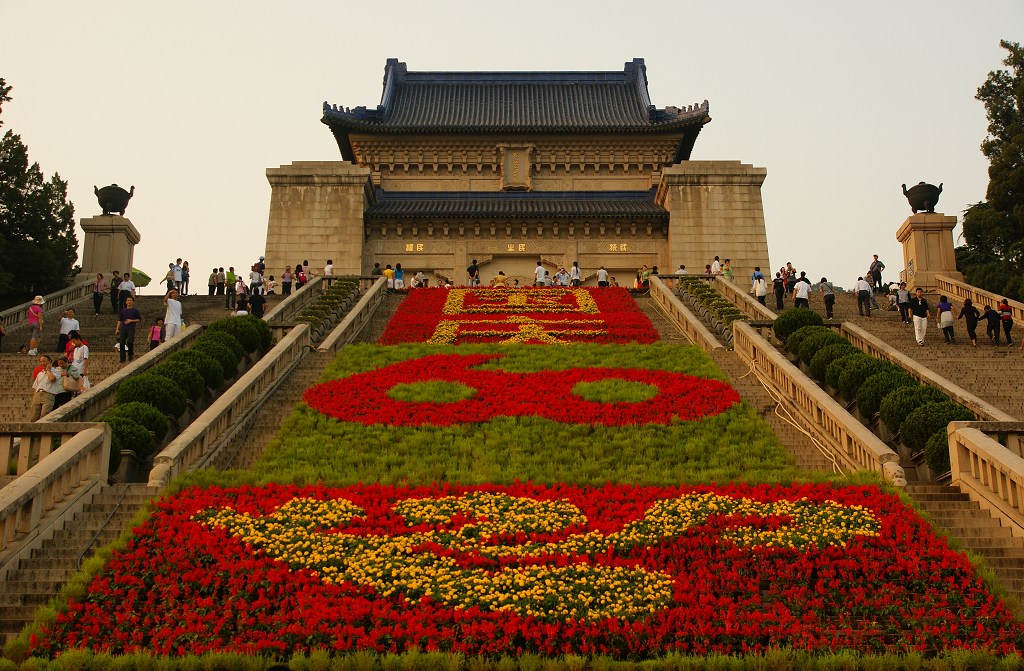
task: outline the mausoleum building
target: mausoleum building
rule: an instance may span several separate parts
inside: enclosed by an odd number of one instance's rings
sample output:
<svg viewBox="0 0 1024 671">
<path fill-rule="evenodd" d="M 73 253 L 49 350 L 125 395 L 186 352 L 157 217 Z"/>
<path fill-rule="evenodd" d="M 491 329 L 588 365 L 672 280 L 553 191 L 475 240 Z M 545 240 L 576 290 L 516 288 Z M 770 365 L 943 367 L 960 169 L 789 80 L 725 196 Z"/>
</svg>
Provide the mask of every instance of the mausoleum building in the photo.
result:
<svg viewBox="0 0 1024 671">
<path fill-rule="evenodd" d="M 731 258 L 738 278 L 748 276 L 754 266 L 769 267 L 761 191 L 767 170 L 735 161 L 693 161 L 690 157 L 700 131 L 711 121 L 708 102 L 659 109 L 651 103 L 644 60 L 634 59 L 620 72 L 409 72 L 404 62 L 388 59 L 379 106 L 348 108 L 324 102 L 322 122 L 332 130 L 342 160 L 327 162 L 296 162 L 266 171 L 272 190 L 266 251 L 268 266 L 275 269 L 307 259 L 315 270 L 332 258 L 336 274 L 368 274 L 374 265 L 400 264 L 409 272 L 423 271 L 433 283 L 444 278 L 463 285 L 468 265 L 477 258 L 485 284 L 500 271 L 531 284 L 538 259 L 552 272 L 578 262 L 588 285 L 602 264 L 627 287 L 643 264 L 669 274 L 681 263 L 696 274 L 715 256 Z"/>
</svg>

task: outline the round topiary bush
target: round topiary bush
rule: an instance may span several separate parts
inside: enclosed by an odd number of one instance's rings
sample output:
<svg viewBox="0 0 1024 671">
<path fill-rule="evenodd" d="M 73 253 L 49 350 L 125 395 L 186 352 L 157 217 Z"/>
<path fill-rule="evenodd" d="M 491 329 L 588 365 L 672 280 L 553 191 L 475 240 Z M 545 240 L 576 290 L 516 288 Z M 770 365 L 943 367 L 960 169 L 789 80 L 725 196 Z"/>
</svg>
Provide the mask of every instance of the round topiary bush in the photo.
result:
<svg viewBox="0 0 1024 671">
<path fill-rule="evenodd" d="M 119 405 L 136 401 L 149 404 L 155 407 L 167 416 L 175 418 L 180 417 L 185 411 L 187 407 L 187 398 L 184 391 L 164 377 L 146 372 L 140 375 L 129 378 L 119 385 L 116 394 L 116 400 Z"/>
<path fill-rule="evenodd" d="M 879 410 L 881 419 L 892 433 L 898 432 L 905 418 L 916 408 L 926 403 L 933 402 L 948 401 L 946 395 L 937 389 L 926 385 L 918 385 L 914 387 L 903 387 L 895 389 L 883 398 Z"/>
<path fill-rule="evenodd" d="M 884 371 L 872 375 L 865 380 L 856 394 L 856 401 L 858 409 L 863 417 L 873 417 L 879 410 L 882 401 L 889 393 L 898 388 L 905 387 L 915 387 L 918 383 L 910 375 L 902 371 Z"/>
<path fill-rule="evenodd" d="M 822 347 L 812 358 L 809 367 L 811 375 L 820 383 L 825 382 L 827 369 L 830 364 L 837 359 L 860 352 L 857 348 L 846 340 L 842 342 Z"/>
<path fill-rule="evenodd" d="M 820 315 L 813 311 L 805 308 L 791 308 L 779 314 L 773 324 L 773 329 L 777 338 L 784 342 L 793 333 L 800 328 L 806 326 L 822 326 L 824 323 Z"/>
<path fill-rule="evenodd" d="M 269 350 L 273 340 L 273 334 L 268 324 L 264 319 L 251 315 L 247 315 L 240 318 L 247 321 L 255 328 L 258 338 L 258 345 L 261 350 L 265 351 Z"/>
<path fill-rule="evenodd" d="M 949 400 L 944 401 L 924 403 L 909 413 L 901 425 L 900 433 L 902 441 L 913 453 L 923 450 L 933 434 L 947 426 L 950 421 L 970 421 L 975 419 L 974 414 L 966 408 Z"/>
<path fill-rule="evenodd" d="M 108 417 L 103 420 L 111 426 L 112 433 L 117 435 L 121 450 L 131 450 L 141 460 L 148 458 L 155 452 L 156 442 L 152 434 L 142 425 L 126 417 L 118 417 Z"/>
<path fill-rule="evenodd" d="M 256 351 L 259 345 L 259 334 L 256 328 L 251 321 L 235 317 L 214 322 L 207 327 L 207 332 L 212 332 L 219 331 L 227 333 L 235 338 L 246 352 L 252 352 Z"/>
<path fill-rule="evenodd" d="M 215 330 L 213 331 L 205 331 L 197 340 L 193 347 L 197 347 L 202 343 L 213 342 L 225 347 L 231 352 L 233 358 L 232 367 L 232 373 L 244 356 L 245 352 L 242 346 L 235 337 L 223 330 Z M 225 373 L 226 378 L 231 376 Z"/>
<path fill-rule="evenodd" d="M 106 419 L 119 418 L 127 418 L 141 425 L 153 434 L 156 442 L 161 443 L 169 430 L 169 423 L 167 417 L 154 406 L 136 401 L 116 406 L 106 413 Z"/>
<path fill-rule="evenodd" d="M 924 454 L 925 460 L 930 470 L 936 475 L 945 473 L 951 470 L 950 454 L 947 429 L 943 428 L 935 432 L 928 440 L 924 449 Z"/>
<path fill-rule="evenodd" d="M 224 378 L 222 366 L 212 355 L 201 350 L 192 348 L 178 353 L 169 358 L 170 361 L 180 360 L 196 369 L 202 376 L 205 386 L 214 389 L 219 388 L 223 382 Z"/>
<path fill-rule="evenodd" d="M 183 360 L 169 360 L 150 369 L 149 373 L 167 378 L 182 389 L 190 400 L 196 401 L 202 398 L 205 388 L 205 382 L 197 370 Z"/>
<path fill-rule="evenodd" d="M 787 352 L 794 354 L 798 353 L 801 345 L 808 336 L 827 331 L 827 327 L 821 326 L 805 326 L 798 329 L 789 335 L 785 342 L 785 348 Z"/>
<path fill-rule="evenodd" d="M 884 372 L 894 372 L 899 369 L 890 362 L 872 357 L 865 359 L 860 359 L 850 362 L 843 371 L 838 380 L 838 388 L 840 392 L 847 401 L 854 401 L 858 391 L 866 379 L 874 374 Z"/>
<path fill-rule="evenodd" d="M 838 333 L 833 330 L 822 327 L 825 330 L 819 330 L 804 338 L 798 349 L 799 358 L 804 364 L 809 366 L 815 354 L 822 349 L 829 346 L 849 342 Z"/>
<path fill-rule="evenodd" d="M 827 385 L 838 390 L 840 377 L 847 367 L 857 360 L 874 360 L 870 356 L 858 350 L 848 355 L 836 359 L 828 365 L 826 370 L 825 381 Z"/>
</svg>

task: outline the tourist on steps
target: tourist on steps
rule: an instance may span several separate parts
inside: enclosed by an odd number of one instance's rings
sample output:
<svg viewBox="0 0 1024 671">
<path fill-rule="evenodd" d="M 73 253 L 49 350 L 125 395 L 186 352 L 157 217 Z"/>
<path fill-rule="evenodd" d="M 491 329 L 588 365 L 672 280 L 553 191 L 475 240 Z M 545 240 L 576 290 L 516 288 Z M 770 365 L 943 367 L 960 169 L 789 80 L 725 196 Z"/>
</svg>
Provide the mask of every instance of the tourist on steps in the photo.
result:
<svg viewBox="0 0 1024 671">
<path fill-rule="evenodd" d="M 1012 346 L 1013 342 L 1010 335 L 1013 324 L 1013 313 L 1007 298 L 1004 297 L 998 305 L 998 309 L 1007 346 Z"/>
<path fill-rule="evenodd" d="M 910 306 L 914 324 L 915 338 L 920 346 L 924 346 L 924 341 L 930 316 L 930 310 L 927 301 L 923 295 L 923 290 L 920 286 L 915 289 L 915 296 L 911 298 Z"/>
<path fill-rule="evenodd" d="M 980 316 L 977 308 L 973 306 L 972 300 L 968 298 L 964 300 L 964 305 L 959 314 L 958 319 L 966 319 L 966 326 L 968 337 L 972 343 L 972 347 L 977 347 L 977 335 L 976 331 Z"/>
<path fill-rule="evenodd" d="M 947 296 L 942 295 L 937 306 L 937 323 L 943 333 L 946 344 L 955 344 L 953 306 L 949 301 Z"/>
</svg>

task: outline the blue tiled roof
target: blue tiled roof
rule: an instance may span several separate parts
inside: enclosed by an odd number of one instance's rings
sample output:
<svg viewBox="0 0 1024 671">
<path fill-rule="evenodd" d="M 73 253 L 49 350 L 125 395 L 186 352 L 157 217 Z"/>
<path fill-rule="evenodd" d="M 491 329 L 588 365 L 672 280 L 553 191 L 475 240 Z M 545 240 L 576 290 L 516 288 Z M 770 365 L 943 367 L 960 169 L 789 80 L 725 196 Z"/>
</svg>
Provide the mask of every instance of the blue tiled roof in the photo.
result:
<svg viewBox="0 0 1024 671">
<path fill-rule="evenodd" d="M 414 218 L 562 218 L 593 217 L 668 220 L 668 212 L 654 201 L 654 191 L 538 192 L 504 192 L 500 193 L 460 192 L 387 192 L 378 189 L 376 202 L 367 209 L 365 215 L 369 219 Z"/>
<path fill-rule="evenodd" d="M 650 102 L 643 58 L 625 64 L 623 72 L 408 72 L 405 64 L 390 58 L 386 66 L 381 104 L 374 109 L 359 107 L 351 109 L 325 103 L 323 120 L 337 135 L 353 131 L 384 132 L 656 132 L 702 125 L 710 121 L 708 101 L 683 108 L 669 107 L 657 110 Z"/>
</svg>

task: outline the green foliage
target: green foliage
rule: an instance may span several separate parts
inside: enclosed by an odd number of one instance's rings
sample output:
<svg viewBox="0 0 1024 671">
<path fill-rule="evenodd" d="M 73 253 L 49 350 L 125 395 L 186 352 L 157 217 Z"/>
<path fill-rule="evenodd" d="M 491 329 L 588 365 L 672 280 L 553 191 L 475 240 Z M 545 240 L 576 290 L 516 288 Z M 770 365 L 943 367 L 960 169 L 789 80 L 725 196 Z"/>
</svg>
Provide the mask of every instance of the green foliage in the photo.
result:
<svg viewBox="0 0 1024 671">
<path fill-rule="evenodd" d="M 900 369 L 888 361 L 868 356 L 864 358 L 859 358 L 849 362 L 838 379 L 838 388 L 840 392 L 847 401 L 854 401 L 858 391 L 867 378 L 877 373 L 899 371 Z"/>
<path fill-rule="evenodd" d="M 949 448 L 949 439 L 947 430 L 943 428 L 933 433 L 926 443 L 924 449 L 925 460 L 929 468 L 933 474 L 942 474 L 950 471 L 951 467 Z"/>
<path fill-rule="evenodd" d="M 798 353 L 801 345 L 806 338 L 817 333 L 828 331 L 828 327 L 813 325 L 802 326 L 788 336 L 785 341 L 785 348 L 787 352 L 794 354 Z"/>
<path fill-rule="evenodd" d="M 194 351 L 208 356 L 215 360 L 221 370 L 222 379 L 229 379 L 235 375 L 240 360 L 231 348 L 216 339 L 200 339 L 189 351 Z M 237 345 L 237 341 L 223 333 L 215 334 L 230 339 Z"/>
<path fill-rule="evenodd" d="M 839 381 L 842 374 L 846 369 L 850 365 L 855 361 L 862 360 L 874 360 L 868 355 L 858 350 L 848 355 L 836 358 L 827 366 L 825 376 L 825 381 L 827 385 L 835 389 L 839 389 Z"/>
<path fill-rule="evenodd" d="M 150 404 L 168 416 L 174 418 L 180 417 L 185 411 L 187 406 L 187 398 L 185 392 L 178 386 L 169 382 L 167 378 L 147 372 L 137 376 L 131 377 L 119 385 L 116 394 L 116 400 L 118 404 L 122 404 L 137 401 Z"/>
<path fill-rule="evenodd" d="M 232 370 L 231 374 L 225 373 L 225 377 L 229 377 L 234 374 L 234 370 L 241 361 L 245 354 L 245 350 L 239 341 L 229 333 L 223 330 L 210 330 L 207 328 L 192 347 L 197 347 L 208 342 L 214 342 L 228 348 L 233 357 Z"/>
<path fill-rule="evenodd" d="M 477 391 L 473 388 L 457 382 L 434 380 L 429 380 L 396 385 L 388 391 L 387 396 L 395 400 L 407 402 L 418 402 L 441 403 L 455 402 L 473 397 Z"/>
<path fill-rule="evenodd" d="M 113 474 L 118 470 L 121 460 L 121 452 L 125 448 L 122 442 L 120 434 L 115 433 L 112 426 L 111 434 L 110 457 L 108 467 L 108 474 Z"/>
<path fill-rule="evenodd" d="M 929 439 L 936 432 L 944 428 L 952 421 L 969 421 L 977 419 L 969 409 L 947 400 L 943 401 L 925 403 L 919 406 L 909 413 L 901 425 L 900 432 L 902 441 L 913 453 L 924 449 Z"/>
<path fill-rule="evenodd" d="M 889 393 L 898 388 L 917 386 L 917 381 L 904 371 L 884 371 L 872 375 L 865 380 L 856 394 L 857 407 L 863 417 L 871 417 L 879 411 L 882 401 Z"/>
<path fill-rule="evenodd" d="M 211 354 L 203 348 L 193 347 L 170 356 L 168 361 L 181 361 L 192 367 L 202 376 L 205 386 L 214 389 L 218 389 L 224 381 L 224 377 L 222 364 Z"/>
<path fill-rule="evenodd" d="M 359 279 L 349 277 L 343 277 L 333 280 L 331 287 L 322 293 L 310 304 L 303 309 L 296 317 L 295 321 L 316 325 L 320 324 L 323 320 L 354 304 L 357 298 L 359 289 Z"/>
<path fill-rule="evenodd" d="M 0 139 L 0 260 L 0 310 L 29 300 L 35 294 L 46 294 L 65 287 L 77 256 L 77 240 L 75 231 L 74 208 L 67 198 L 67 183 L 56 173 L 47 181 L 39 165 L 29 161 L 27 148 L 17 134 L 9 129 Z M 0 77 L 0 107 L 9 100 L 11 87 Z"/>
<path fill-rule="evenodd" d="M 804 308 L 791 308 L 780 313 L 773 324 L 773 329 L 776 337 L 785 342 L 789 336 L 802 327 L 807 326 L 822 326 L 824 322 L 822 318 L 817 312 Z"/>
<path fill-rule="evenodd" d="M 251 321 L 235 317 L 216 321 L 206 327 L 207 332 L 215 332 L 220 331 L 234 337 L 241 346 L 245 352 L 254 352 L 258 349 L 260 341 L 260 334 L 256 327 Z"/>
<path fill-rule="evenodd" d="M 679 279 L 679 291 L 690 299 L 698 309 L 706 311 L 710 317 L 718 321 L 727 331 L 731 331 L 731 326 L 734 321 L 747 319 L 742 312 L 728 299 L 719 293 L 713 285 L 699 276 L 687 276 Z"/>
<path fill-rule="evenodd" d="M 901 387 L 894 390 L 884 397 L 879 409 L 881 419 L 892 432 L 897 432 L 908 415 L 916 408 L 926 403 L 933 402 L 947 401 L 948 399 L 944 393 L 933 387 L 925 385 L 919 385 L 912 387 Z"/>
<path fill-rule="evenodd" d="M 167 417 L 152 405 L 136 401 L 116 406 L 106 413 L 106 419 L 119 418 L 127 418 L 141 425 L 153 434 L 156 442 L 160 443 L 166 435 L 169 429 L 169 423 Z"/>
<path fill-rule="evenodd" d="M 250 314 L 245 316 L 233 318 L 236 320 L 241 320 L 252 325 L 257 334 L 257 342 L 260 349 L 264 351 L 269 350 L 273 340 L 273 335 L 268 323 L 263 319 Z"/>
<path fill-rule="evenodd" d="M 819 330 L 812 333 L 803 339 L 797 350 L 800 359 L 804 364 L 809 366 L 814 357 L 821 349 L 838 344 L 849 343 L 839 333 L 831 329 L 820 327 L 825 329 Z"/>
<path fill-rule="evenodd" d="M 608 379 L 599 381 L 577 383 L 572 389 L 573 394 L 585 400 L 594 402 L 607 403 L 642 402 L 649 400 L 659 393 L 658 388 L 654 386 L 632 381 L 617 379 Z"/>
<path fill-rule="evenodd" d="M 826 382 L 826 372 L 829 365 L 837 359 L 860 351 L 852 344 L 845 340 L 841 342 L 823 347 L 815 353 L 810 362 L 809 368 L 811 376 L 820 383 Z"/>
<path fill-rule="evenodd" d="M 166 378 L 183 390 L 188 398 L 194 401 L 198 400 L 202 397 L 205 390 L 205 384 L 203 378 L 196 369 L 185 361 L 180 359 L 166 361 L 150 369 L 148 373 Z"/>
<path fill-rule="evenodd" d="M 989 181 L 985 200 L 966 209 L 963 218 L 963 232 L 966 246 L 957 250 L 957 261 L 968 282 L 1012 298 L 1022 298 L 1020 273 L 1024 266 L 1024 162 L 1020 158 L 1024 152 L 1024 49 L 1020 44 L 1003 40 L 999 45 L 1009 53 L 1002 62 L 1006 69 L 991 71 L 975 97 L 984 104 L 988 122 L 987 135 L 980 148 L 989 161 Z"/>
<path fill-rule="evenodd" d="M 108 416 L 102 420 L 111 425 L 112 434 L 118 435 L 118 442 L 121 450 L 132 450 L 140 460 L 149 457 L 155 452 L 156 444 L 153 434 L 142 425 L 125 416 Z"/>
</svg>

